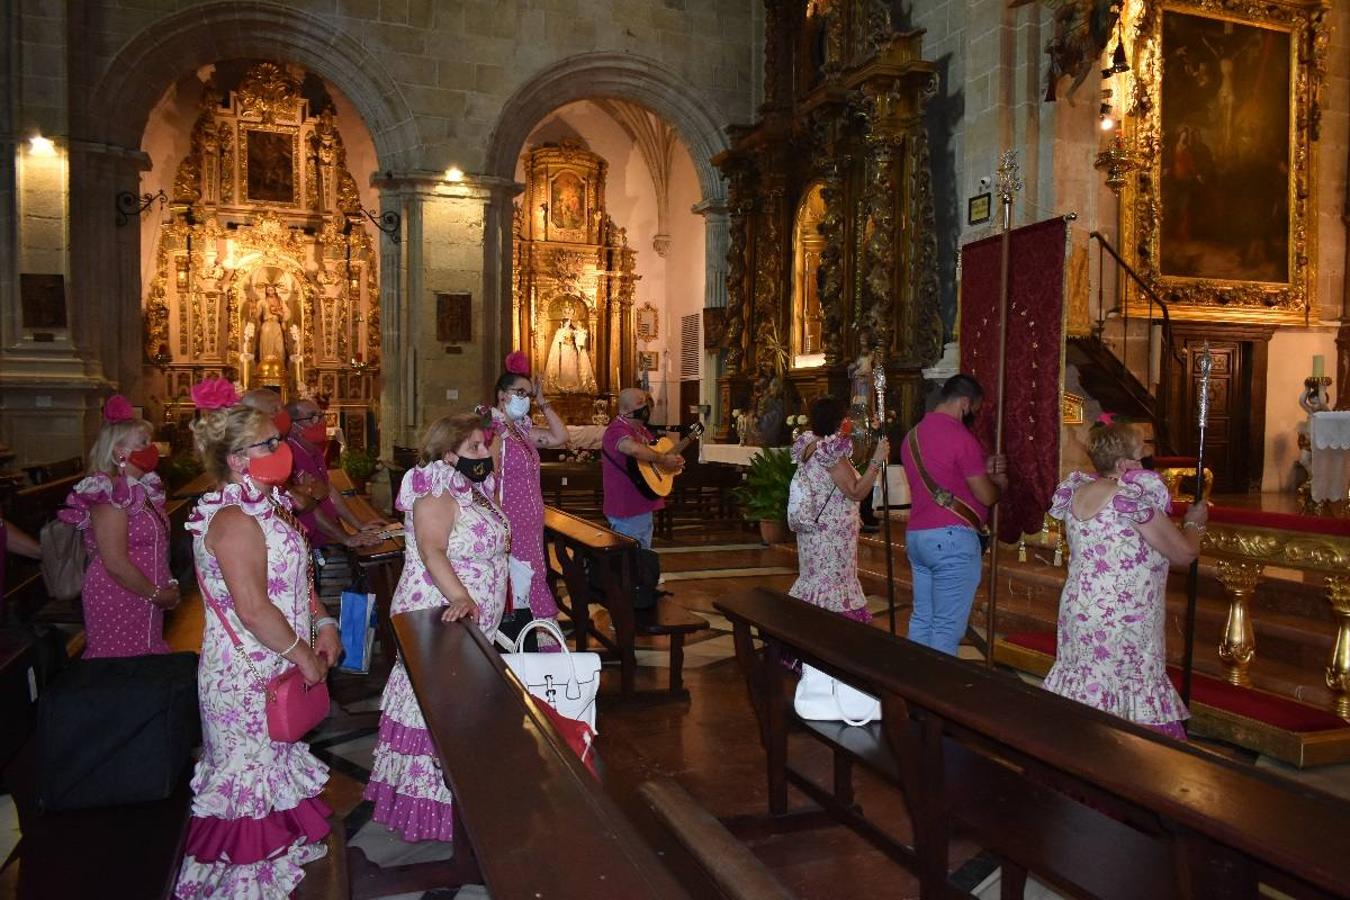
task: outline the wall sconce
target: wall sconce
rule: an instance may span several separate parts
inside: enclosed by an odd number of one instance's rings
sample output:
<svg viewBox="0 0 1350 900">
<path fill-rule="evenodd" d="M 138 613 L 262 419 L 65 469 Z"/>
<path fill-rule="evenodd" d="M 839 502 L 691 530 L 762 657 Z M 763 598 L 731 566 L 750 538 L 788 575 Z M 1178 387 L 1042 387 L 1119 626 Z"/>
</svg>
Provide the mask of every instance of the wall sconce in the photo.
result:
<svg viewBox="0 0 1350 900">
<path fill-rule="evenodd" d="M 459 167 L 451 165 L 445 172 L 445 180 L 452 183 L 459 183 L 464 177 L 464 173 Z"/>
<path fill-rule="evenodd" d="M 116 194 L 115 202 L 117 213 L 116 227 L 126 226 L 133 216 L 138 217 L 150 208 L 154 201 L 158 199 L 161 210 L 165 205 L 168 198 L 161 188 L 156 194 L 145 193 L 139 197 L 131 191 L 123 191 Z"/>
<path fill-rule="evenodd" d="M 379 231 L 388 236 L 394 244 L 401 244 L 401 215 L 394 211 L 386 211 L 378 216 L 358 204 L 357 211 L 367 217 Z"/>
</svg>

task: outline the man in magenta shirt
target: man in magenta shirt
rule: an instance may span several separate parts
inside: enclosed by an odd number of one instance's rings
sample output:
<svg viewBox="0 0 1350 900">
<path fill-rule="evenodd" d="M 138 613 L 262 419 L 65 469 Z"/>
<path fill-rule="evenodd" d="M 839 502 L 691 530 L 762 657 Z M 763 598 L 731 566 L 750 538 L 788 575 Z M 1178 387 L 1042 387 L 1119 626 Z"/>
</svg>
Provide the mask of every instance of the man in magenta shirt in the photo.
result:
<svg viewBox="0 0 1350 900">
<path fill-rule="evenodd" d="M 970 612 L 981 577 L 983 555 L 979 535 L 972 522 L 950 507 L 937 503 L 912 459 L 908 435 L 902 446 L 902 460 L 910 486 L 911 508 L 905 544 L 912 568 L 914 605 L 907 636 L 916 642 L 954 656 L 967 627 Z M 920 456 L 929 477 L 975 514 L 983 530 L 990 509 L 1007 486 L 1006 463 L 1002 456 L 985 456 L 984 449 L 969 428 L 982 405 L 983 392 L 977 380 L 959 373 L 942 385 L 938 405 L 915 426 Z"/>
<path fill-rule="evenodd" d="M 661 454 L 649 448 L 653 438 L 646 426 L 652 408 L 647 393 L 634 387 L 621 391 L 618 400 L 618 415 L 608 425 L 603 437 L 601 462 L 603 494 L 603 510 L 613 530 L 637 540 L 643 548 L 651 549 L 653 530 L 653 512 L 663 507 L 664 501 L 649 499 L 640 492 L 630 477 L 627 468 L 628 457 L 655 463 L 670 471 L 679 471 L 683 466 L 683 458 L 674 454 Z"/>
</svg>

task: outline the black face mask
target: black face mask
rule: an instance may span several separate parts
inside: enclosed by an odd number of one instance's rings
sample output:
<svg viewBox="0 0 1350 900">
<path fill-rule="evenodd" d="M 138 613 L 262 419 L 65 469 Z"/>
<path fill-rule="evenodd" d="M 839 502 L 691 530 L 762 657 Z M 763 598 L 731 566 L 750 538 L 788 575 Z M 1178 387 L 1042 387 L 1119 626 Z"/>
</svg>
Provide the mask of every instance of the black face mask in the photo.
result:
<svg viewBox="0 0 1350 900">
<path fill-rule="evenodd" d="M 651 407 L 643 405 L 629 414 L 630 418 L 634 419 L 643 423 L 648 423 L 651 413 Z"/>
<path fill-rule="evenodd" d="M 456 459 L 455 468 L 469 480 L 476 483 L 482 483 L 493 471 L 493 461 L 491 457 L 480 458 L 472 458 L 460 456 Z"/>
</svg>

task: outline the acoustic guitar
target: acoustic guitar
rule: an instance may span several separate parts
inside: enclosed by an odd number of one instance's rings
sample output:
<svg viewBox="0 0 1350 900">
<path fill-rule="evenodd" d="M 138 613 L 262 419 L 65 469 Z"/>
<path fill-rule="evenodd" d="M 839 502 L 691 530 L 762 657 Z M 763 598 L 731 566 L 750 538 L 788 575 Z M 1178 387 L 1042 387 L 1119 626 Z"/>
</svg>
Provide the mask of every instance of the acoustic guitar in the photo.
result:
<svg viewBox="0 0 1350 900">
<path fill-rule="evenodd" d="M 649 499 L 663 499 L 671 493 L 677 473 L 665 470 L 654 462 L 640 461 L 632 456 L 628 457 L 628 474 L 641 494 Z M 677 443 L 671 437 L 664 437 L 649 445 L 650 449 L 660 454 L 681 454 L 688 445 L 699 438 L 704 432 L 703 423 L 695 423 L 690 429 L 689 434 Z"/>
</svg>

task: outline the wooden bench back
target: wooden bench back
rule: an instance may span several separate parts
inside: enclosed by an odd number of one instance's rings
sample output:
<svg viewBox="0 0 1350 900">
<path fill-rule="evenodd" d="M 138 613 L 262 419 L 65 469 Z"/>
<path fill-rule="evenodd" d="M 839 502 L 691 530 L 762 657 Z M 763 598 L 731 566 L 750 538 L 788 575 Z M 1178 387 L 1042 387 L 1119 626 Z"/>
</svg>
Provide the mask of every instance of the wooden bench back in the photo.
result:
<svg viewBox="0 0 1350 900">
<path fill-rule="evenodd" d="M 496 897 L 594 898 L 599 897 L 672 898 L 689 896 L 540 712 L 475 625 L 462 622 L 442 624 L 440 609 L 425 609 L 393 616 L 398 644 L 455 804 L 455 860 L 461 861 L 472 852 L 489 892 Z M 465 831 L 471 844 L 460 842 Z"/>
<path fill-rule="evenodd" d="M 739 658 L 754 654 L 748 629 L 755 628 L 775 659 L 782 649 L 883 700 L 885 730 L 902 769 L 912 766 L 909 783 L 921 797 L 906 797 L 910 805 L 941 804 L 943 773 L 952 769 L 953 757 L 943 747 L 953 742 L 986 758 L 1012 765 L 1021 776 L 1062 786 L 1072 794 L 1125 811 L 1130 822 L 1157 822 L 1174 860 L 1178 893 L 1204 895 L 1223 882 L 1255 895 L 1256 878 L 1297 893 L 1350 894 L 1350 854 L 1346 854 L 1343 823 L 1350 819 L 1350 803 L 1247 766 L 1163 738 L 1145 728 L 1057 696 L 1005 674 L 960 661 L 762 587 L 720 600 L 714 605 L 735 624 Z M 783 709 L 756 709 L 761 716 L 783 717 Z"/>
<path fill-rule="evenodd" d="M 4 518 L 36 538 L 44 525 L 54 517 L 75 485 L 83 478 L 84 474 L 74 474 L 49 481 L 20 490 L 11 497 L 9 508 L 4 511 Z"/>
</svg>

